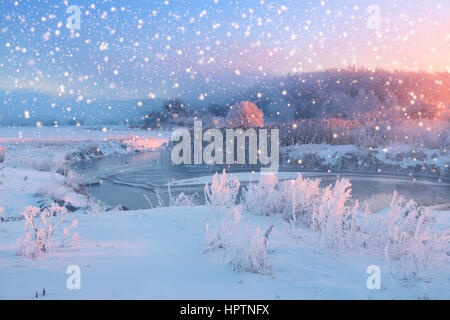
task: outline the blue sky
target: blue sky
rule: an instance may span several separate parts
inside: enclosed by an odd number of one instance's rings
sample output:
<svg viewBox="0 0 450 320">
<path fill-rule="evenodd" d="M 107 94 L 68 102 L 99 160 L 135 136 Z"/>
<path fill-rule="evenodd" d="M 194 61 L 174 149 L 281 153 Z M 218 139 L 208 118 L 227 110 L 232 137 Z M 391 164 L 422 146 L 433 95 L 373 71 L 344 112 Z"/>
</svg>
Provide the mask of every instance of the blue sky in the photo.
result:
<svg viewBox="0 0 450 320">
<path fill-rule="evenodd" d="M 72 95 L 81 99 L 100 97 L 113 99 L 153 97 L 160 98 L 179 96 L 202 99 L 217 92 L 248 85 L 261 78 L 289 73 L 321 70 L 354 64 L 358 66 L 379 67 L 390 69 L 437 71 L 449 70 L 450 44 L 449 1 L 227 1 L 221 0 L 169 1 L 1 1 L 0 60 L 0 89 L 37 89 L 52 95 Z M 66 28 L 67 8 L 72 4 L 81 8 L 81 29 L 74 32 Z M 369 15 L 367 8 L 374 5 L 379 7 L 380 20 L 379 29 L 367 27 Z"/>
</svg>

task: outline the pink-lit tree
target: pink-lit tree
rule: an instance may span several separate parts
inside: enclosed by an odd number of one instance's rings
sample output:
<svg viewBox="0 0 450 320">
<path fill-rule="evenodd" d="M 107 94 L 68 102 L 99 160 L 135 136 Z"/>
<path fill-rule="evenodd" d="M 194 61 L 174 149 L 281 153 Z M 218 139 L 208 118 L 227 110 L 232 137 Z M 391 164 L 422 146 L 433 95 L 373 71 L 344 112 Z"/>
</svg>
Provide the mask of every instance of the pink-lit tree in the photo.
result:
<svg viewBox="0 0 450 320">
<path fill-rule="evenodd" d="M 243 128 L 260 127 L 264 126 L 264 122 L 263 113 L 253 102 L 243 101 L 233 106 L 228 113 L 225 119 L 227 125 L 231 127 L 238 128 Z"/>
</svg>

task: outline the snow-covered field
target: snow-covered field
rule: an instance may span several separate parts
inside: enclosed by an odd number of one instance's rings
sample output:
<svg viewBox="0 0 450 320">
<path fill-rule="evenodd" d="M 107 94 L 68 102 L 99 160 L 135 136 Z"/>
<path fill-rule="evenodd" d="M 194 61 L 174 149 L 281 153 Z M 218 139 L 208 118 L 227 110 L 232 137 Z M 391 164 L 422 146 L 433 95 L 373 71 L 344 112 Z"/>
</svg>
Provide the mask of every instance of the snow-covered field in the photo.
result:
<svg viewBox="0 0 450 320">
<path fill-rule="evenodd" d="M 235 272 L 224 262 L 226 254 L 225 250 L 205 255 L 205 223 L 208 210 L 204 207 L 176 207 L 131 212 L 109 213 L 76 216 L 79 221 L 78 231 L 82 238 L 79 248 L 60 249 L 50 257 L 31 259 L 15 256 L 15 239 L 23 233 L 23 223 L 4 223 L 0 228 L 0 280 L 1 285 L 0 298 L 33 299 L 38 291 L 39 298 L 58 299 L 104 298 L 109 299 L 326 299 L 449 299 L 449 269 L 433 272 L 416 281 L 402 279 L 397 275 L 391 276 L 384 266 L 382 259 L 368 255 L 336 254 L 307 241 L 295 241 L 284 231 L 287 227 L 275 218 L 267 217 L 247 216 L 253 226 L 266 227 L 274 223 L 275 227 L 268 249 L 268 260 L 271 271 L 267 274 L 258 274 L 246 272 Z M 382 290 L 368 290 L 366 286 L 367 275 L 366 270 L 369 265 L 380 265 L 382 269 Z M 66 270 L 69 265 L 78 265 L 81 270 L 81 290 L 67 290 L 66 285 Z M 45 297 L 40 296 L 44 287 L 47 293 Z"/>
<path fill-rule="evenodd" d="M 174 195 L 172 206 L 138 211 L 105 210 L 84 192 L 79 178 L 64 165 L 81 159 L 148 150 L 160 147 L 169 137 L 168 132 L 130 130 L 113 127 L 92 129 L 86 128 L 24 128 L 0 128 L 0 145 L 8 149 L 0 172 L 0 299 L 47 299 L 170 299 L 450 299 L 449 245 L 450 213 L 448 209 L 424 213 L 422 209 L 394 202 L 390 206 L 386 199 L 371 199 L 372 204 L 378 211 L 367 215 L 362 208 L 357 208 L 344 187 L 318 188 L 314 179 L 299 179 L 294 172 L 280 173 L 278 177 L 255 177 L 250 173 L 238 173 L 227 181 L 209 176 L 173 182 L 178 187 L 208 183 L 208 205 L 192 206 L 189 199 Z M 34 246 L 36 233 L 28 227 L 28 239 L 24 214 L 26 206 L 41 206 L 40 212 L 47 212 L 57 202 L 56 219 L 50 223 L 51 215 L 44 217 L 49 226 L 61 223 L 52 231 L 49 240 L 39 236 L 46 246 Z M 381 289 L 369 290 L 367 286 L 367 268 L 374 265 L 381 269 Z M 234 203 L 236 180 L 255 182 L 242 203 Z M 70 275 L 66 273 L 68 266 L 79 265 L 81 289 L 68 290 L 66 282 Z M 23 243 L 31 244 L 32 254 L 24 254 Z M 50 228 L 40 224 L 41 235 L 46 235 Z M 308 215 L 312 205 L 317 215 Z M 35 223 L 42 222 L 41 217 L 36 214 Z M 286 219 L 292 215 L 295 221 Z"/>
</svg>

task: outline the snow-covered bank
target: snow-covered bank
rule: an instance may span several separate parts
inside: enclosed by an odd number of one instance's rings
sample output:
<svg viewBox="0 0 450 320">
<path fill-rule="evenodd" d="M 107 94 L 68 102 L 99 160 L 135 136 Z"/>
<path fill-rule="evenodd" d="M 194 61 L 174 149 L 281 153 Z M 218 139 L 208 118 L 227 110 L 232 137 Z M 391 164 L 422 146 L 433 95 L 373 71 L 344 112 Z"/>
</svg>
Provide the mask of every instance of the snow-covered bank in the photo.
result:
<svg viewBox="0 0 450 320">
<path fill-rule="evenodd" d="M 66 206 L 74 209 L 87 206 L 88 202 L 87 194 L 83 194 L 76 190 L 79 182 L 70 180 L 77 178 L 74 176 L 66 176 L 53 172 L 13 168 L 7 167 L 0 171 L 0 219 L 23 217 L 23 209 L 28 205 L 35 206 L 45 205 L 45 201 L 54 201 Z"/>
<path fill-rule="evenodd" d="M 44 171 L 62 170 L 67 162 L 90 159 L 98 157 L 119 154 L 123 154 L 136 151 L 142 151 L 155 149 L 167 142 L 167 132 L 159 131 L 134 130 L 118 127 L 76 127 L 14 127 L 6 127 L 0 128 L 0 145 L 7 149 L 5 160 L 7 166 L 31 168 Z"/>
<path fill-rule="evenodd" d="M 306 144 L 301 145 L 292 145 L 281 148 L 283 163 L 295 165 L 302 169 L 325 171 L 329 170 L 336 171 L 342 170 L 370 172 L 414 174 L 433 176 L 437 179 L 441 178 L 450 179 L 450 153 L 445 148 L 441 150 L 435 149 L 420 148 L 410 145 L 391 145 L 383 147 L 366 148 L 353 145 Z"/>
<path fill-rule="evenodd" d="M 371 256 L 356 256 L 352 254 L 336 254 L 307 241 L 294 241 L 286 231 L 287 227 L 279 219 L 245 214 L 252 228 L 259 226 L 263 229 L 271 225 L 275 225 L 268 247 L 268 260 L 272 271 L 265 275 L 234 271 L 224 263 L 225 250 L 205 254 L 205 223 L 208 213 L 207 207 L 178 207 L 174 208 L 161 208 L 136 212 L 126 212 L 90 215 L 77 215 L 79 222 L 78 231 L 82 239 L 78 248 L 66 248 L 55 251 L 52 256 L 33 260 L 15 255 L 16 240 L 23 232 L 23 225 L 18 221 L 0 225 L 0 298 L 34 299 L 37 291 L 40 299 L 146 299 L 364 299 L 449 299 L 449 269 L 429 273 L 417 281 L 403 280 L 395 275 L 391 275 L 382 259 Z M 369 265 L 379 265 L 381 269 L 382 290 L 367 290 L 366 283 L 368 276 L 366 270 Z M 81 290 L 68 290 L 66 286 L 68 265 L 78 265 L 81 270 Z M 304 236 L 307 240 L 310 233 L 304 232 Z M 40 295 L 45 287 L 46 296 Z"/>
<path fill-rule="evenodd" d="M 167 133 L 160 131 L 131 130 L 119 127 L 74 127 L 0 127 L 0 144 L 5 155 L 0 174 L 0 218 L 5 219 L 21 217 L 25 206 L 31 206 L 42 205 L 43 201 L 54 201 L 73 210 L 88 206 L 89 196 L 83 192 L 83 182 L 73 171 L 69 170 L 68 164 L 78 161 L 114 155 L 120 155 L 140 151 L 154 150 L 162 146 L 166 141 Z"/>
</svg>

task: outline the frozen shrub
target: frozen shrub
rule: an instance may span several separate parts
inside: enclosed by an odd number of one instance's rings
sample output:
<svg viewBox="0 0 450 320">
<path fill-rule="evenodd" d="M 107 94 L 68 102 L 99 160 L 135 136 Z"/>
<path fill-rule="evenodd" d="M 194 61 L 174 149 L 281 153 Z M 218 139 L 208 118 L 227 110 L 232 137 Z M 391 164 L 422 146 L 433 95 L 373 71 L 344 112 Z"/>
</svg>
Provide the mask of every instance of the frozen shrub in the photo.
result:
<svg viewBox="0 0 450 320">
<path fill-rule="evenodd" d="M 302 223 L 307 225 L 311 224 L 312 217 L 314 210 L 317 206 L 320 199 L 321 189 L 319 185 L 321 181 L 320 179 L 313 180 L 308 178 L 304 178 L 299 174 L 295 180 L 290 180 L 282 182 L 280 186 L 280 192 L 283 196 L 285 205 L 284 213 L 284 217 L 289 220 L 294 224 Z"/>
<path fill-rule="evenodd" d="M 250 183 L 244 190 L 242 196 L 242 203 L 245 209 L 255 214 L 264 215 L 280 215 L 286 219 L 296 223 L 301 222 L 310 225 L 313 212 L 318 203 L 321 191 L 319 179 L 313 180 L 301 177 L 300 173 L 295 180 L 290 180 L 279 182 L 275 175 L 262 176 L 258 183 Z"/>
<path fill-rule="evenodd" d="M 247 101 L 243 101 L 233 106 L 228 113 L 225 119 L 226 124 L 230 127 L 235 128 L 242 128 L 246 129 L 256 127 L 260 127 L 264 126 L 263 112 L 253 103 Z"/>
<path fill-rule="evenodd" d="M 186 195 L 186 194 L 182 192 L 176 196 L 172 196 L 170 185 L 170 183 L 168 183 L 168 191 L 170 204 L 168 205 L 172 207 L 177 206 L 193 206 L 198 205 L 198 197 L 197 193 L 190 194 Z"/>
<path fill-rule="evenodd" d="M 196 193 L 186 195 L 186 194 L 182 192 L 176 196 L 170 198 L 170 206 L 194 206 L 198 205 L 198 197 Z"/>
<path fill-rule="evenodd" d="M 314 211 L 312 225 L 313 231 L 318 232 L 320 242 L 325 246 L 332 249 L 369 249 L 384 255 L 391 264 L 395 264 L 407 275 L 416 275 L 429 266 L 435 266 L 439 262 L 449 262 L 450 238 L 450 231 L 446 230 L 441 232 L 437 231 L 437 222 L 427 211 L 420 207 L 412 200 L 406 202 L 397 196 L 395 191 L 390 207 L 386 213 L 379 212 L 375 214 L 362 213 L 358 211 L 358 201 L 352 207 L 349 203 L 351 198 L 351 183 L 346 179 L 336 181 L 335 186 L 329 186 L 322 190 L 320 205 Z"/>
<path fill-rule="evenodd" d="M 231 209 L 220 219 L 216 216 L 212 217 L 212 218 L 206 226 L 206 231 L 207 247 L 205 252 L 215 251 L 213 250 L 228 248 L 234 244 L 238 243 L 242 235 L 245 234 L 246 227 L 244 225 L 242 216 L 241 211 L 237 206 Z"/>
<path fill-rule="evenodd" d="M 339 179 L 333 184 L 326 187 L 320 187 L 320 179 L 306 179 L 299 175 L 296 179 L 279 182 L 275 175 L 262 177 L 258 183 L 250 183 L 242 192 L 242 206 L 250 213 L 269 216 L 275 215 L 288 220 L 290 228 L 288 232 L 297 240 L 303 238 L 299 227 L 307 227 L 313 232 L 309 235 L 325 247 L 333 250 L 367 250 L 384 256 L 389 263 L 397 266 L 407 274 L 416 275 L 427 267 L 436 265 L 440 262 L 450 263 L 450 230 L 437 231 L 438 224 L 435 218 L 412 201 L 406 202 L 395 193 L 390 205 L 386 205 L 387 194 L 383 194 L 367 199 L 365 212 L 359 209 L 359 202 L 352 199 L 351 184 L 348 179 Z M 234 208 L 214 226 L 207 224 L 208 251 L 220 248 L 227 248 L 236 254 L 229 264 L 236 270 L 243 270 L 253 272 L 263 272 L 267 271 L 266 246 L 271 230 L 263 236 L 259 229 L 252 238 L 247 228 L 243 227 L 243 220 L 238 209 L 234 204 L 238 188 L 229 188 L 225 173 L 219 178 L 215 176 L 211 190 L 206 186 L 207 203 Z M 370 209 L 378 211 L 385 208 L 382 212 L 370 213 Z M 238 180 L 231 185 L 240 185 Z M 220 219 L 221 215 L 216 215 L 215 219 Z"/>
<path fill-rule="evenodd" d="M 265 273 L 269 270 L 267 260 L 267 246 L 269 238 L 273 230 L 274 226 L 272 224 L 263 235 L 259 227 L 257 228 L 255 233 L 251 240 L 248 241 L 247 245 L 239 248 L 237 248 L 236 255 L 229 263 L 235 271 L 244 271 L 256 273 Z"/>
<path fill-rule="evenodd" d="M 358 236 L 356 232 L 356 216 L 359 205 L 349 206 L 349 201 L 351 197 L 351 183 L 347 180 L 338 180 L 335 184 L 324 188 L 320 187 L 320 179 L 309 179 L 298 175 L 297 179 L 278 182 L 276 176 L 262 177 L 258 184 L 250 184 L 243 192 L 242 202 L 245 209 L 252 213 L 266 215 L 279 215 L 289 222 L 294 231 L 300 225 L 310 227 L 315 231 L 319 232 L 321 239 L 327 247 L 338 247 L 354 244 L 353 240 Z"/>
<path fill-rule="evenodd" d="M 339 249 L 343 247 L 352 248 L 355 244 L 355 238 L 357 235 L 357 225 L 356 227 L 357 218 L 358 202 L 352 207 L 346 205 L 351 197 L 351 185 L 349 179 L 341 179 L 336 181 L 334 186 L 330 185 L 321 191 L 320 203 L 313 213 L 312 218 L 312 225 L 313 231 L 319 232 L 320 240 L 326 247 Z"/>
<path fill-rule="evenodd" d="M 282 200 L 283 196 L 278 189 L 279 187 L 278 178 L 274 175 L 261 176 L 259 183 L 254 183 L 250 182 L 246 188 L 242 192 L 242 203 L 245 209 L 250 212 L 255 214 L 268 216 L 284 212 L 285 204 Z"/>
<path fill-rule="evenodd" d="M 243 271 L 259 273 L 265 273 L 268 269 L 266 254 L 267 243 L 273 228 L 272 225 L 262 236 L 259 227 L 253 236 L 250 235 L 249 227 L 244 221 L 239 207 L 232 207 L 220 220 L 216 215 L 206 226 L 206 246 L 205 253 L 212 252 L 221 249 L 227 249 L 226 253 L 232 256 L 228 263 L 236 271 Z"/>
<path fill-rule="evenodd" d="M 92 197 L 90 197 L 87 202 L 87 205 L 85 211 L 88 214 L 92 214 L 101 212 L 105 212 L 107 209 L 105 205 L 99 200 L 96 199 Z"/>
<path fill-rule="evenodd" d="M 237 195 L 238 195 L 240 184 L 239 179 L 234 176 L 227 176 L 225 169 L 224 169 L 222 174 L 219 178 L 218 172 L 214 175 L 211 187 L 209 187 L 208 182 L 205 186 L 204 192 L 207 206 L 221 210 L 221 208 L 230 208 L 235 205 Z"/>
<path fill-rule="evenodd" d="M 70 237 L 72 229 L 78 226 L 78 220 L 74 220 L 70 226 L 63 229 L 62 234 L 58 236 L 57 233 L 61 229 L 60 224 L 62 223 L 67 212 L 64 207 L 56 205 L 42 209 L 30 206 L 25 208 L 24 214 L 25 222 L 25 233 L 18 241 L 18 254 L 33 258 L 36 258 L 50 253 L 55 246 L 55 242 L 60 242 L 59 246 L 62 247 L 78 241 L 79 237 L 77 233 L 73 233 L 69 243 L 65 241 Z"/>
<path fill-rule="evenodd" d="M 441 232 L 436 231 L 437 224 L 434 218 L 430 216 L 428 211 L 418 206 L 412 201 L 404 202 L 394 193 L 393 199 L 389 210 L 386 215 L 380 215 L 379 228 L 372 231 L 374 233 L 372 244 L 379 248 L 383 248 L 386 259 L 392 263 L 397 263 L 406 274 L 416 274 L 429 266 L 433 266 L 438 262 L 449 262 L 450 238 L 450 231 L 446 230 Z"/>
</svg>

